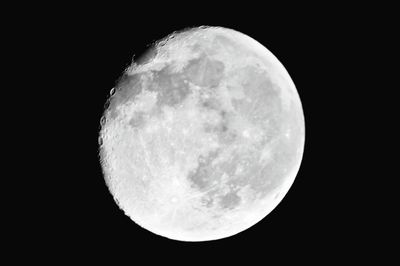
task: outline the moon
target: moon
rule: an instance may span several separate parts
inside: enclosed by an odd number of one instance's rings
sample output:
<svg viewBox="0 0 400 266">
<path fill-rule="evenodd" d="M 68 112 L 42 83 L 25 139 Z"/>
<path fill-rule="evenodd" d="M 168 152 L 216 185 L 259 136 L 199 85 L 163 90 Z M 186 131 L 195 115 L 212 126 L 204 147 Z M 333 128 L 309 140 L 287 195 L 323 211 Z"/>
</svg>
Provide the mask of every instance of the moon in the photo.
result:
<svg viewBox="0 0 400 266">
<path fill-rule="evenodd" d="M 166 238 L 183 241 L 207 241 L 229 237 L 246 230 L 267 216 L 278 204 L 288 192 L 299 170 L 304 149 L 305 131 L 304 117 L 300 98 L 293 82 L 285 68 L 269 50 L 252 38 L 232 29 L 202 26 L 176 32 L 155 43 L 123 73 L 107 102 L 100 132 L 100 155 L 106 183 L 118 206 L 139 226 L 151 232 Z"/>
</svg>

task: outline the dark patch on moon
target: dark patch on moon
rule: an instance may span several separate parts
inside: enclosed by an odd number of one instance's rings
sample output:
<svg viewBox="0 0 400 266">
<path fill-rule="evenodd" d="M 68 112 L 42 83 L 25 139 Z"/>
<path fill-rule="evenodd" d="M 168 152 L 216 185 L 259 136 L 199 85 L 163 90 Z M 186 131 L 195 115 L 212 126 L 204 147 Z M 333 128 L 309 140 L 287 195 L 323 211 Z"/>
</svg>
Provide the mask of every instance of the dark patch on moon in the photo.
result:
<svg viewBox="0 0 400 266">
<path fill-rule="evenodd" d="M 282 109 L 281 95 L 281 89 L 276 85 L 272 83 L 270 79 L 265 79 L 258 87 L 259 92 L 258 95 L 256 94 L 259 98 L 262 104 L 262 105 L 266 106 L 267 115 L 275 113 L 280 113 Z"/>
<path fill-rule="evenodd" d="M 231 190 L 226 194 L 219 197 L 219 206 L 223 209 L 227 209 L 231 210 L 240 205 L 241 201 L 240 195 L 239 197 L 237 194 L 237 190 Z"/>
<path fill-rule="evenodd" d="M 200 108 L 203 108 L 207 110 L 220 110 L 221 105 L 215 97 L 210 97 L 208 98 L 200 98 L 199 102 Z"/>
<path fill-rule="evenodd" d="M 151 85 L 148 90 L 158 92 L 157 101 L 157 106 L 163 106 L 165 105 L 170 106 L 175 106 L 183 102 L 191 92 L 189 87 L 189 83 L 185 82 L 185 76 L 181 73 L 176 73 L 168 66 L 158 71 L 153 71 L 153 80 Z"/>
<path fill-rule="evenodd" d="M 223 78 L 225 66 L 222 62 L 215 60 L 207 60 L 206 67 L 203 79 L 203 82 L 204 86 L 213 87 L 214 87 L 218 86 L 222 78 Z"/>
<path fill-rule="evenodd" d="M 196 59 L 190 60 L 188 64 L 179 72 L 175 72 L 169 65 L 158 71 L 152 71 L 153 79 L 148 90 L 158 92 L 157 106 L 161 106 L 165 105 L 170 106 L 175 106 L 183 102 L 191 92 L 190 83 L 203 87 L 214 87 L 218 86 L 223 76 L 224 69 L 224 65 L 222 62 L 215 60 L 211 60 L 205 56 Z"/>
<path fill-rule="evenodd" d="M 184 68 L 183 72 L 185 76 L 189 81 L 198 86 L 205 87 L 214 87 L 218 86 L 221 80 L 224 75 L 224 70 L 225 68 L 223 63 L 217 60 L 210 59 L 205 55 L 203 54 L 198 58 L 190 60 L 186 67 Z"/>
<path fill-rule="evenodd" d="M 246 117 L 252 123 L 260 125 L 264 124 L 272 119 L 270 125 L 277 126 L 279 127 L 282 111 L 281 88 L 271 81 L 269 75 L 265 71 L 261 71 L 258 67 L 247 66 L 237 70 L 234 74 L 231 74 L 239 80 L 237 85 L 243 88 L 244 93 L 251 101 L 246 101 L 239 99 L 233 99 L 232 103 L 235 109 Z"/>
<path fill-rule="evenodd" d="M 242 53 L 242 49 L 240 49 L 240 47 L 229 38 L 226 37 L 226 36 L 219 34 L 217 34 L 214 38 L 214 45 L 213 45 L 216 49 L 217 50 L 223 48 L 224 50 L 228 50 L 233 51 L 236 53 L 236 56 L 240 56 Z"/>
<path fill-rule="evenodd" d="M 201 204 L 207 208 L 211 208 L 213 206 L 215 202 L 213 197 L 212 196 L 213 193 L 206 193 L 206 195 L 202 196 L 200 200 Z"/>
<path fill-rule="evenodd" d="M 215 97 L 211 97 L 206 99 L 201 99 L 199 103 L 199 107 L 202 112 L 212 112 L 218 116 L 220 122 L 217 124 L 213 124 L 205 122 L 203 125 L 203 128 L 206 133 L 211 133 L 215 134 L 218 138 L 220 144 L 224 145 L 228 145 L 233 143 L 237 139 L 237 135 L 236 131 L 232 129 L 231 124 L 232 114 L 222 108 L 222 104 Z"/>
<path fill-rule="evenodd" d="M 189 173 L 187 178 L 188 178 L 190 185 L 197 190 L 202 191 L 204 191 L 211 186 L 213 181 L 218 180 L 220 177 L 219 173 L 212 167 L 211 162 L 218 156 L 218 152 L 213 152 L 215 153 L 212 153 L 208 156 L 199 156 L 198 161 L 198 167 L 193 171 Z"/>
<path fill-rule="evenodd" d="M 217 116 L 219 120 L 218 124 L 206 121 L 204 122 L 203 127 L 205 132 L 209 133 L 213 133 L 217 135 L 224 134 L 228 131 L 228 121 L 226 111 L 222 110 L 216 110 L 204 108 L 204 112 L 210 112 Z"/>
<path fill-rule="evenodd" d="M 129 124 L 132 128 L 137 129 L 138 129 L 144 126 L 146 122 L 146 115 L 142 112 L 135 112 L 129 122 Z"/>
</svg>

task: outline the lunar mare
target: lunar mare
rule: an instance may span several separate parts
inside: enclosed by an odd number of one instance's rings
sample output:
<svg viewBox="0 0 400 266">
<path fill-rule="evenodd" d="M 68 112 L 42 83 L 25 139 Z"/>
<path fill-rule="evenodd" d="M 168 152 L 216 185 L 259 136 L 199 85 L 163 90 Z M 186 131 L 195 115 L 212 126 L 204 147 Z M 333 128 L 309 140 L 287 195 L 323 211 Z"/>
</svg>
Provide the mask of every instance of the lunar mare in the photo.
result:
<svg viewBox="0 0 400 266">
<path fill-rule="evenodd" d="M 234 30 L 216 27 L 199 27 L 175 33 L 155 44 L 145 56 L 127 69 L 109 100 L 101 133 L 101 156 L 108 186 L 120 208 L 135 222 L 149 231 L 172 239 L 186 241 L 203 241 L 224 238 L 238 233 L 250 227 L 268 215 L 284 197 L 292 184 L 299 169 L 303 152 L 305 133 L 303 112 L 299 96 L 293 82 L 284 67 L 272 53 L 252 38 Z"/>
</svg>

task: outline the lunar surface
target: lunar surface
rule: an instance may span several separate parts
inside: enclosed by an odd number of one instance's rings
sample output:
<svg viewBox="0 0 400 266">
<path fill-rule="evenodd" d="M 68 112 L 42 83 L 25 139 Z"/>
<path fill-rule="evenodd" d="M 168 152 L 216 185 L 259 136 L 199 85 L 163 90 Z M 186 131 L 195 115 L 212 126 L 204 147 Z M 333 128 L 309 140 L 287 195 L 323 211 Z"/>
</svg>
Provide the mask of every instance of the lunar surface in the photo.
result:
<svg viewBox="0 0 400 266">
<path fill-rule="evenodd" d="M 107 184 L 118 206 L 139 226 L 161 236 L 182 241 L 204 241 L 225 238 L 246 230 L 268 215 L 284 197 L 292 184 L 299 169 L 303 152 L 305 133 L 304 119 L 300 98 L 293 82 L 284 67 L 272 53 L 251 37 L 234 30 L 217 27 L 199 27 L 177 32 L 156 43 L 124 72 L 108 99 L 100 134 L 100 154 Z"/>
</svg>

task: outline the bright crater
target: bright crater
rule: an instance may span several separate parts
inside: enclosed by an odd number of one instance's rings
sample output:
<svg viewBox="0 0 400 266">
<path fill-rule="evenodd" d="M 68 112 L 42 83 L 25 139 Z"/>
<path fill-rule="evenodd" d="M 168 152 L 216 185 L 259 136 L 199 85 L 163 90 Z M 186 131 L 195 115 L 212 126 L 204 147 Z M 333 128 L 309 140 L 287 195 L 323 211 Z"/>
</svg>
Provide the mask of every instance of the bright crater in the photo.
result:
<svg viewBox="0 0 400 266">
<path fill-rule="evenodd" d="M 101 157 L 108 185 L 117 203 L 133 221 L 149 231 L 168 238 L 185 241 L 202 241 L 224 238 L 240 232 L 250 227 L 262 219 L 272 211 L 288 191 L 299 169 L 303 151 L 305 133 L 303 113 L 299 96 L 291 79 L 282 64 L 264 47 L 252 38 L 231 29 L 212 27 L 200 27 L 172 34 L 155 45 L 125 72 L 109 101 L 101 133 Z"/>
</svg>

